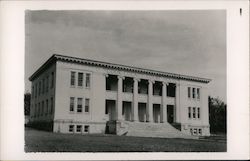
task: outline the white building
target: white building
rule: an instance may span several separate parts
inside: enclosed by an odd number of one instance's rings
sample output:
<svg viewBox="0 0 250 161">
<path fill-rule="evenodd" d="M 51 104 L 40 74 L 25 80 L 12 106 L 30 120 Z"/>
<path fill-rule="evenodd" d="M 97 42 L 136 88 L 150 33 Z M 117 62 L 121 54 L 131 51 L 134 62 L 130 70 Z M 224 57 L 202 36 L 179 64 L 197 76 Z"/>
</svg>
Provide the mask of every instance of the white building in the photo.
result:
<svg viewBox="0 0 250 161">
<path fill-rule="evenodd" d="M 208 99 L 206 85 L 211 80 L 207 79 L 151 70 L 128 66 L 97 61 L 78 58 L 60 55 L 53 55 L 29 78 L 32 83 L 31 112 L 30 121 L 33 123 L 40 123 L 43 127 L 51 126 L 54 132 L 69 133 L 114 133 L 118 135 L 146 136 L 165 137 L 183 137 L 193 135 L 199 135 L 206 136 L 210 135 L 209 124 Z"/>
</svg>

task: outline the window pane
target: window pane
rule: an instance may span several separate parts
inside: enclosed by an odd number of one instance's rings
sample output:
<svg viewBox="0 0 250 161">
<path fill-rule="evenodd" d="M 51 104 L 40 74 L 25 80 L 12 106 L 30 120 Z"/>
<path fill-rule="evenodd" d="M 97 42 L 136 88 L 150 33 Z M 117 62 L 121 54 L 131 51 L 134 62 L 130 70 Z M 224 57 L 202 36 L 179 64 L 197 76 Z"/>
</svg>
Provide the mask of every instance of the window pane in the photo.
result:
<svg viewBox="0 0 250 161">
<path fill-rule="evenodd" d="M 85 126 L 84 127 L 84 132 L 89 132 L 89 126 L 87 125 Z"/>
<path fill-rule="evenodd" d="M 75 72 L 71 72 L 71 84 L 70 82 L 71 86 L 73 86 L 75 85 Z"/>
<path fill-rule="evenodd" d="M 78 73 L 78 86 L 82 86 L 83 84 L 83 73 Z"/>
<path fill-rule="evenodd" d="M 193 107 L 193 118 L 196 118 L 196 109 L 197 108 Z"/>
<path fill-rule="evenodd" d="M 191 118 L 191 107 L 188 107 L 188 118 Z"/>
<path fill-rule="evenodd" d="M 86 87 L 90 87 L 90 74 L 88 72 L 86 75 Z"/>
<path fill-rule="evenodd" d="M 191 96 L 191 90 L 189 86 L 188 88 L 188 98 L 192 97 Z"/>
<path fill-rule="evenodd" d="M 82 130 L 82 125 L 77 125 L 77 129 L 76 130 L 77 132 L 81 132 Z"/>
<path fill-rule="evenodd" d="M 85 112 L 89 112 L 89 99 L 85 99 Z"/>
<path fill-rule="evenodd" d="M 77 112 L 82 112 L 82 98 L 78 98 L 77 101 L 78 102 L 77 105 Z"/>
<path fill-rule="evenodd" d="M 197 118 L 200 118 L 200 108 L 197 108 Z"/>
<path fill-rule="evenodd" d="M 197 99 L 200 99 L 200 90 L 201 89 L 197 88 Z"/>
<path fill-rule="evenodd" d="M 74 125 L 69 125 L 69 132 L 74 132 Z"/>
<path fill-rule="evenodd" d="M 193 91 L 193 98 L 195 98 L 195 89 L 194 87 L 192 93 Z"/>
<path fill-rule="evenodd" d="M 70 111 L 74 111 L 74 97 L 70 97 Z"/>
</svg>

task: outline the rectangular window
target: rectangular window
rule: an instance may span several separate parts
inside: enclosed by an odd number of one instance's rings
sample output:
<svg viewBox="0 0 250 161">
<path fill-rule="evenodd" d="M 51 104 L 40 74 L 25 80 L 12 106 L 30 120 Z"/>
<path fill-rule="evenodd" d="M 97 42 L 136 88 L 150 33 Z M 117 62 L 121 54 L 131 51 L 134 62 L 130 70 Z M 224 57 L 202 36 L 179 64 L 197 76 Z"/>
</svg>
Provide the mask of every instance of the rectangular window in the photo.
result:
<svg viewBox="0 0 250 161">
<path fill-rule="evenodd" d="M 85 125 L 84 128 L 84 132 L 89 132 L 89 125 Z"/>
<path fill-rule="evenodd" d="M 196 118 L 196 109 L 197 108 L 193 107 L 193 118 Z"/>
<path fill-rule="evenodd" d="M 87 97 L 85 100 L 85 112 L 89 112 L 89 99 Z"/>
<path fill-rule="evenodd" d="M 34 97 L 34 86 L 32 86 L 32 92 L 31 93 L 33 99 Z"/>
<path fill-rule="evenodd" d="M 82 125 L 77 125 L 76 130 L 76 132 L 82 132 Z"/>
<path fill-rule="evenodd" d="M 78 98 L 77 101 L 77 112 L 82 112 L 82 98 Z"/>
<path fill-rule="evenodd" d="M 73 112 L 74 110 L 74 97 L 70 97 L 70 112 Z"/>
<path fill-rule="evenodd" d="M 48 98 L 46 101 L 46 106 L 45 115 L 49 114 L 48 113 Z"/>
<path fill-rule="evenodd" d="M 192 88 L 188 87 L 188 98 L 192 97 L 191 96 L 191 89 Z"/>
<path fill-rule="evenodd" d="M 200 90 L 201 89 L 197 88 L 197 99 L 200 99 Z"/>
<path fill-rule="evenodd" d="M 37 84 L 36 82 L 35 89 L 35 99 L 37 96 Z"/>
<path fill-rule="evenodd" d="M 41 81 L 39 81 L 39 85 L 38 96 L 40 96 L 41 92 Z"/>
<path fill-rule="evenodd" d="M 51 101 L 50 114 L 54 113 L 53 112 L 53 97 L 51 97 Z"/>
<path fill-rule="evenodd" d="M 200 108 L 197 108 L 197 118 L 200 118 Z"/>
<path fill-rule="evenodd" d="M 194 87 L 192 91 L 193 93 L 193 98 L 195 98 L 195 89 Z"/>
<path fill-rule="evenodd" d="M 86 87 L 89 88 L 90 88 L 90 74 L 88 72 L 86 75 Z"/>
<path fill-rule="evenodd" d="M 191 107 L 188 107 L 188 118 L 191 118 Z"/>
<path fill-rule="evenodd" d="M 193 129 L 191 127 L 190 130 L 191 135 L 193 135 Z"/>
<path fill-rule="evenodd" d="M 47 76 L 46 79 L 46 92 L 48 92 L 49 86 L 49 76 Z"/>
<path fill-rule="evenodd" d="M 46 93 L 45 92 L 45 79 L 43 79 L 42 84 L 42 94 Z"/>
<path fill-rule="evenodd" d="M 197 135 L 197 130 L 198 129 L 194 128 L 193 133 L 195 135 Z"/>
<path fill-rule="evenodd" d="M 69 132 L 74 132 L 74 125 L 69 125 Z"/>
<path fill-rule="evenodd" d="M 55 87 L 54 86 L 54 72 L 52 72 L 51 75 L 51 88 Z"/>
<path fill-rule="evenodd" d="M 202 129 L 198 129 L 198 134 L 201 135 L 202 135 Z"/>
<path fill-rule="evenodd" d="M 71 86 L 75 86 L 75 73 L 77 72 L 71 72 L 71 77 L 70 84 Z"/>
<path fill-rule="evenodd" d="M 44 115 L 44 101 L 42 101 L 42 106 L 41 115 Z"/>
<path fill-rule="evenodd" d="M 83 73 L 78 73 L 78 86 L 82 87 L 83 85 Z"/>
<path fill-rule="evenodd" d="M 40 103 L 38 103 L 38 116 L 40 116 Z"/>
</svg>

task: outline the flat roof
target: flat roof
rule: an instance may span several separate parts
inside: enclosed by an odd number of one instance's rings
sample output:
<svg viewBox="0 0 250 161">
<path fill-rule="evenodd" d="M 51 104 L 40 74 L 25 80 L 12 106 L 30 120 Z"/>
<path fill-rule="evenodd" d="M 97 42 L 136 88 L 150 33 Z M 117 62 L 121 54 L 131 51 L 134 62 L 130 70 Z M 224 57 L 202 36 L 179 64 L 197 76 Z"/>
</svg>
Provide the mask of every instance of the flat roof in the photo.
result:
<svg viewBox="0 0 250 161">
<path fill-rule="evenodd" d="M 35 79 L 37 77 L 45 70 L 57 61 L 69 62 L 91 66 L 96 66 L 104 68 L 115 69 L 132 72 L 141 73 L 145 74 L 158 76 L 171 78 L 176 79 L 194 81 L 204 83 L 208 83 L 212 80 L 210 79 L 204 78 L 191 76 L 172 73 L 167 72 L 159 71 L 137 67 L 130 66 L 119 64 L 111 63 L 100 61 L 93 60 L 80 58 L 68 56 L 57 54 L 53 54 L 44 64 L 29 77 L 30 82 L 31 81 Z"/>
</svg>

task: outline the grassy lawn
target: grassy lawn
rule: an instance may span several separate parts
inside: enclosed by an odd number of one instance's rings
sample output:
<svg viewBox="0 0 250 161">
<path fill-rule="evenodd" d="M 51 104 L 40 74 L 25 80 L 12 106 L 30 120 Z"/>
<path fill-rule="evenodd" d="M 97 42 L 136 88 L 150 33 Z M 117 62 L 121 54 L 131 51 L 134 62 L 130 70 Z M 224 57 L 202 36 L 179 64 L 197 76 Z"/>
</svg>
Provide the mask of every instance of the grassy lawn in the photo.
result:
<svg viewBox="0 0 250 161">
<path fill-rule="evenodd" d="M 211 139 L 207 138 L 199 140 L 183 139 L 177 139 L 155 138 L 134 137 L 126 136 L 104 135 L 88 135 L 66 134 L 62 134 L 49 132 L 26 128 L 25 131 L 25 151 L 28 152 L 226 152 L 226 140 L 222 139 L 219 141 L 216 139 Z"/>
</svg>

